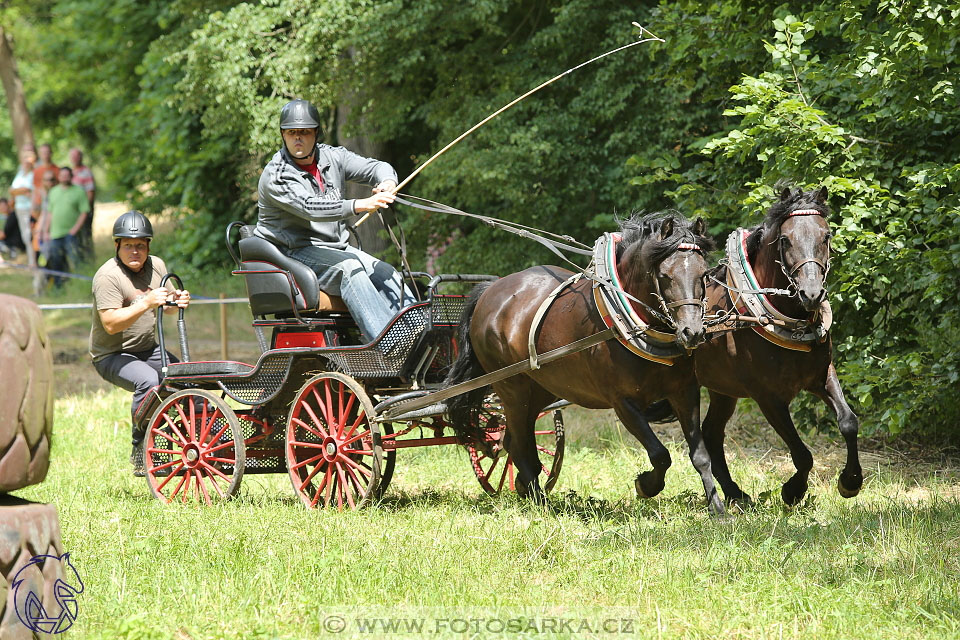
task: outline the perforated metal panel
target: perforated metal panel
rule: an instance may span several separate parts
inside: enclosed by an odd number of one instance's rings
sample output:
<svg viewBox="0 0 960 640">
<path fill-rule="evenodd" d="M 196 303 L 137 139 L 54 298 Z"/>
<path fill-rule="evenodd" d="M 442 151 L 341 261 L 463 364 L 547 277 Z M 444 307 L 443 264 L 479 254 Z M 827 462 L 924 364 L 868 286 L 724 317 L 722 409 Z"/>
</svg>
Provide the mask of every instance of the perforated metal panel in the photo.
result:
<svg viewBox="0 0 960 640">
<path fill-rule="evenodd" d="M 286 468 L 284 446 L 284 430 L 285 426 L 283 418 L 279 417 L 270 420 L 272 429 L 260 421 L 254 421 L 243 415 L 237 415 L 240 421 L 241 429 L 246 445 L 245 473 L 273 473 L 284 472 Z"/>
<path fill-rule="evenodd" d="M 254 375 L 238 379 L 223 379 L 217 383 L 230 397 L 239 402 L 250 405 L 259 405 L 273 398 L 282 388 L 287 378 L 293 356 L 289 352 L 265 356 Z"/>
<path fill-rule="evenodd" d="M 426 304 L 409 307 L 394 322 L 383 337 L 370 348 L 348 349 L 323 354 L 338 370 L 358 378 L 389 378 L 398 376 L 417 339 L 427 326 L 429 309 Z"/>
<path fill-rule="evenodd" d="M 466 304 L 466 297 L 461 295 L 434 295 L 432 300 L 431 313 L 431 321 L 434 326 L 456 326 L 459 324 L 461 315 Z"/>
</svg>

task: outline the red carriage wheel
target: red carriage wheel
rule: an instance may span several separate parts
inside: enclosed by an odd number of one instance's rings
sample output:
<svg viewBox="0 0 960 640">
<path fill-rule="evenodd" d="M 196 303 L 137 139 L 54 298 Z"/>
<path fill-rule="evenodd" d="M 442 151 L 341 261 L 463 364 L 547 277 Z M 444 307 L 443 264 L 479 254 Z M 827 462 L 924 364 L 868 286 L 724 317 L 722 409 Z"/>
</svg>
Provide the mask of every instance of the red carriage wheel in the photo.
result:
<svg viewBox="0 0 960 640">
<path fill-rule="evenodd" d="M 239 487 L 245 463 L 245 452 L 242 432 L 238 418 L 225 401 L 210 392 L 202 390 L 182 390 L 163 400 L 151 418 L 145 435 L 144 452 L 146 478 L 153 495 L 166 503 L 178 502 L 187 503 L 194 502 L 209 504 L 226 500 L 235 495 Z"/>
<path fill-rule="evenodd" d="M 492 455 L 472 445 L 467 445 L 472 468 L 483 489 L 490 495 L 497 495 L 502 489 L 515 490 L 515 468 L 505 447 L 503 440 L 506 428 L 500 408 L 496 404 L 486 403 L 479 416 L 482 428 L 490 434 L 498 434 Z M 542 470 L 546 478 L 543 487 L 545 492 L 551 491 L 557 480 L 562 466 L 565 442 L 562 413 L 558 408 L 553 413 L 551 426 L 547 427 L 536 426 L 535 434 Z M 538 417 L 538 422 L 549 413 L 545 412 Z"/>
<path fill-rule="evenodd" d="M 375 413 L 371 402 L 360 384 L 351 377 L 339 373 L 325 372 L 312 377 L 298 392 L 291 406 L 286 429 L 286 456 L 287 466 L 295 491 L 308 508 L 318 507 L 357 508 L 377 498 L 383 462 L 383 453 L 379 424 L 372 419 Z"/>
</svg>

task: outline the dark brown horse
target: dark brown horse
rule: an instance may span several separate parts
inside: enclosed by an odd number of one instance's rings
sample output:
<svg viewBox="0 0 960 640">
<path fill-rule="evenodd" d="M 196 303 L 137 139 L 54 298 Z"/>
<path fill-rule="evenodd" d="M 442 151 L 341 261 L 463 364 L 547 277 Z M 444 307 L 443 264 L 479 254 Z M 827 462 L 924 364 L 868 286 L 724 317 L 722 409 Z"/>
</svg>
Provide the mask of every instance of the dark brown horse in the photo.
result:
<svg viewBox="0 0 960 640">
<path fill-rule="evenodd" d="M 828 332 L 819 340 L 807 340 L 804 350 L 778 345 L 763 337 L 763 329 L 745 328 L 709 340 L 696 351 L 694 357 L 698 381 L 709 390 L 710 404 L 702 429 L 713 467 L 713 472 L 728 501 L 748 503 L 752 500 L 732 479 L 725 458 L 723 445 L 726 425 L 734 411 L 739 398 L 752 398 L 789 449 L 797 472 L 782 486 L 781 495 L 786 504 L 797 504 L 805 494 L 813 461 L 811 453 L 800 439 L 789 410 L 790 402 L 804 389 L 819 397 L 833 410 L 846 443 L 847 460 L 838 480 L 838 490 L 843 497 L 857 496 L 863 481 L 857 446 L 858 419 L 845 401 L 832 360 L 832 345 Z M 827 219 L 826 189 L 807 191 L 784 188 L 777 203 L 770 208 L 762 225 L 752 230 L 746 240 L 746 252 L 759 286 L 789 291 L 791 295 L 770 295 L 769 302 L 785 317 L 810 320 L 812 326 L 826 293 L 825 280 L 829 266 L 831 233 Z M 727 282 L 727 266 L 722 266 L 710 274 L 707 286 L 708 308 L 712 314 L 732 310 L 731 292 L 718 282 Z"/>
<path fill-rule="evenodd" d="M 665 474 L 672 461 L 669 453 L 656 436 L 641 410 L 656 399 L 666 398 L 679 417 L 689 446 L 691 461 L 701 477 L 710 511 L 724 512 L 714 484 L 710 462 L 699 428 L 699 393 L 690 356 L 683 354 L 670 366 L 641 358 L 613 339 L 492 385 L 503 405 L 506 421 L 506 447 L 518 471 L 518 491 L 537 501 L 545 500 L 538 478 L 541 468 L 534 437 L 534 422 L 542 409 L 559 398 L 593 409 L 613 408 L 625 427 L 644 445 L 654 469 L 638 474 L 634 485 L 640 497 L 653 497 L 663 489 Z M 704 277 L 707 266 L 701 251 L 690 250 L 691 244 L 709 248 L 702 219 L 692 223 L 676 213 L 638 215 L 621 223 L 622 238 L 617 247 L 616 260 L 624 290 L 650 307 L 669 311 L 675 325 L 676 341 L 686 349 L 695 348 L 704 337 L 703 313 Z M 474 292 L 461 324 L 460 354 L 446 382 L 461 382 L 529 358 L 528 337 L 535 314 L 543 301 L 572 273 L 559 267 L 537 266 L 505 277 Z M 538 354 L 555 349 L 607 329 L 594 303 L 593 281 L 583 279 L 563 289 L 543 317 L 535 344 Z M 479 406 L 485 393 L 483 389 L 456 397 L 450 409 L 453 420 L 463 428 L 462 409 Z"/>
</svg>

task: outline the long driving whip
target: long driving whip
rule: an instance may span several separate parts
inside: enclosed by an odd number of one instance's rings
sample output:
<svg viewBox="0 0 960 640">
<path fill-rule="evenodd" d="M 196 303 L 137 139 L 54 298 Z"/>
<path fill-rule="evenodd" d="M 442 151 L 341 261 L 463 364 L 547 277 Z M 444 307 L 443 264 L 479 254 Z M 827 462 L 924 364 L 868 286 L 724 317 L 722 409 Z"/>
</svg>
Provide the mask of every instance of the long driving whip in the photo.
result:
<svg viewBox="0 0 960 640">
<path fill-rule="evenodd" d="M 420 166 L 414 170 L 411 174 L 392 190 L 394 194 L 398 192 L 424 169 L 436 159 L 477 129 L 519 102 L 563 77 L 581 68 L 608 56 L 637 45 L 652 41 L 666 42 L 635 21 L 631 24 L 641 30 L 640 39 L 626 45 L 618 47 L 579 64 L 546 81 L 515 99 L 488 116 L 449 143 Z M 360 218 L 354 226 L 360 226 L 370 215 L 370 211 Z M 650 35 L 646 38 L 642 37 L 645 33 Z"/>
</svg>

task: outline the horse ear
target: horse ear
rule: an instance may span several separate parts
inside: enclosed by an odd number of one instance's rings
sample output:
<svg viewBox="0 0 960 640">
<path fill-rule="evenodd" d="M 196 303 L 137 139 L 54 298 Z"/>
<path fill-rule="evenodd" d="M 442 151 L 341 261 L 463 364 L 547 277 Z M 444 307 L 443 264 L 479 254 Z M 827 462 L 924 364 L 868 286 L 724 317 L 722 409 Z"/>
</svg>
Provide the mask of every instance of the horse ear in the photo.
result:
<svg viewBox="0 0 960 640">
<path fill-rule="evenodd" d="M 825 186 L 821 186 L 817 192 L 815 196 L 816 201 L 821 204 L 825 204 L 827 200 L 828 194 L 827 188 Z"/>
<path fill-rule="evenodd" d="M 780 194 L 780 198 L 781 202 L 784 201 L 788 200 L 790 197 L 790 189 L 788 188 L 783 188 Z"/>
<path fill-rule="evenodd" d="M 698 217 L 694 222 L 691 228 L 692 232 L 697 236 L 704 236 L 706 231 L 706 226 L 702 218 L 703 217 Z"/>
<path fill-rule="evenodd" d="M 670 218 L 666 218 L 661 227 L 661 240 L 665 240 L 671 236 L 673 232 L 674 221 Z"/>
</svg>

